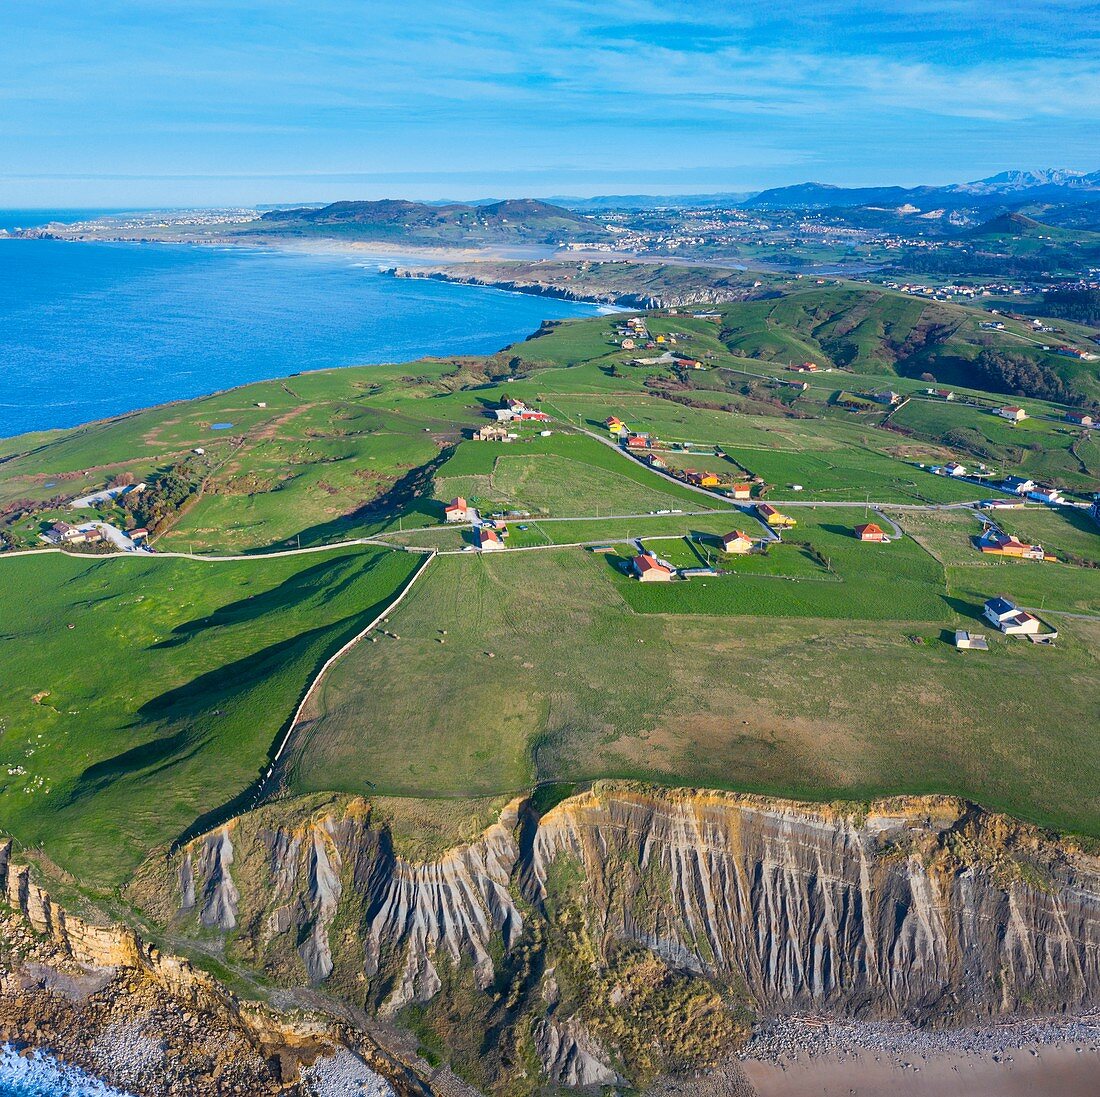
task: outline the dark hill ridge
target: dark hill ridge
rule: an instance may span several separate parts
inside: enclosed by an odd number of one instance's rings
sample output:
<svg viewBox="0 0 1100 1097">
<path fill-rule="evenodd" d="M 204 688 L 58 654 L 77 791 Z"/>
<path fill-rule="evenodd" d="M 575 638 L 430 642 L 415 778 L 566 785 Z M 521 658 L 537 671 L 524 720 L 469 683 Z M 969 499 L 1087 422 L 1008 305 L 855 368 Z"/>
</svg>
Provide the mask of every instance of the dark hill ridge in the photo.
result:
<svg viewBox="0 0 1100 1097">
<path fill-rule="evenodd" d="M 604 239 L 607 235 L 601 226 L 563 207 L 532 199 L 511 199 L 480 205 L 461 203 L 434 205 L 403 200 L 386 199 L 377 201 L 339 201 L 319 208 L 307 207 L 271 211 L 261 217 L 262 231 L 299 232 L 338 232 L 364 238 L 400 236 L 407 239 L 423 239 L 435 242 L 508 242 L 554 243 L 567 241 Z"/>
<path fill-rule="evenodd" d="M 745 203 L 746 208 L 769 209 L 818 209 L 878 206 L 893 208 L 910 204 L 924 210 L 939 208 L 954 210 L 1017 207 L 1029 202 L 1076 203 L 1095 201 L 1100 195 L 1100 172 L 1082 173 L 1051 169 L 1033 171 L 1011 171 L 969 183 L 934 186 L 901 187 L 897 186 L 851 188 L 813 182 L 765 190 Z"/>
<path fill-rule="evenodd" d="M 1030 236 L 1049 234 L 1057 231 L 1037 220 L 1020 213 L 1014 212 L 1000 215 L 970 231 L 967 235 L 976 238 L 1007 235 Z"/>
</svg>

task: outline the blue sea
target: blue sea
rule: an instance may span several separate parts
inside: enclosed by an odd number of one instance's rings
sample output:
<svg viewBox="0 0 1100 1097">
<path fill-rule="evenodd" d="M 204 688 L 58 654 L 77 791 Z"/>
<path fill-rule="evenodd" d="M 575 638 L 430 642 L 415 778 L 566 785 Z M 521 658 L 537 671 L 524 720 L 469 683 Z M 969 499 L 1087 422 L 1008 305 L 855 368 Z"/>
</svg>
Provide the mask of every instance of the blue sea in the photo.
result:
<svg viewBox="0 0 1100 1097">
<path fill-rule="evenodd" d="M 595 314 L 595 307 L 480 288 L 387 278 L 378 269 L 393 262 L 340 253 L 310 254 L 294 251 L 157 244 L 112 244 L 0 239 L 0 437 L 33 430 L 67 426 L 179 398 L 196 396 L 246 382 L 326 367 L 410 360 L 422 355 L 493 352 L 535 331 L 542 320 Z M 0 228 L 85 218 L 95 211 L 0 212 Z"/>
<path fill-rule="evenodd" d="M 55 1060 L 37 1053 L 33 1057 L 25 1058 L 9 1045 L 0 1045 L 0 1097 L 130 1097 L 126 1093 L 111 1087 L 76 1068 L 62 1064 Z"/>
</svg>

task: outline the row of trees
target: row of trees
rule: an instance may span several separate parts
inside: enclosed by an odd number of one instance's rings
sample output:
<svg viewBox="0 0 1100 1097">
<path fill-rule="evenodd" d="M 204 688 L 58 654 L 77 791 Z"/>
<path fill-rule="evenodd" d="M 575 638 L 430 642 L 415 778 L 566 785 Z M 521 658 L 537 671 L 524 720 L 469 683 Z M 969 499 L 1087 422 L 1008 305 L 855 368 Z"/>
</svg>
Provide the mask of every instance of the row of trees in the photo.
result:
<svg viewBox="0 0 1100 1097">
<path fill-rule="evenodd" d="M 1051 316 L 1084 324 L 1100 325 L 1100 288 L 1074 287 L 1062 287 L 1045 291 L 1043 297 L 1043 312 Z"/>
<path fill-rule="evenodd" d="M 1084 398 L 1069 386 L 1051 366 L 1041 360 L 1009 352 L 987 348 L 981 352 L 974 364 L 978 387 L 991 391 L 1022 397 L 1029 397 L 1074 405 L 1084 403 Z"/>
</svg>

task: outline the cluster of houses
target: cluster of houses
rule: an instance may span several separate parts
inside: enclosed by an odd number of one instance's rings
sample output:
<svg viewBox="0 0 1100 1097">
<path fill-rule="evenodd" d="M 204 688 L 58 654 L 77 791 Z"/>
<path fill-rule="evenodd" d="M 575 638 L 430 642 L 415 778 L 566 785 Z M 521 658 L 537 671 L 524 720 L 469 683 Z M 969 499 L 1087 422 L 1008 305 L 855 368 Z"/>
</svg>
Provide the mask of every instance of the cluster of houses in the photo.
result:
<svg viewBox="0 0 1100 1097">
<path fill-rule="evenodd" d="M 47 540 L 55 544 L 67 545 L 94 544 L 104 541 L 104 536 L 101 530 L 94 526 L 88 527 L 74 526 L 63 521 L 54 522 L 49 532 L 45 535 Z"/>
<path fill-rule="evenodd" d="M 490 410 L 494 422 L 475 429 L 471 433 L 471 438 L 476 441 L 491 441 L 507 443 L 517 440 L 520 436 L 503 424 L 510 423 L 546 423 L 550 421 L 550 416 L 543 412 L 529 407 L 525 402 L 509 396 L 504 396 L 499 407 Z"/>
<path fill-rule="evenodd" d="M 650 550 L 644 550 L 629 561 L 629 572 L 641 582 L 667 582 L 679 576 L 687 578 L 693 575 L 713 575 L 717 573 L 711 568 L 699 568 L 677 569 Z M 746 555 L 756 550 L 760 543 L 760 539 L 754 539 L 742 530 L 734 530 L 721 537 L 722 552 L 732 555 Z"/>
<path fill-rule="evenodd" d="M 550 422 L 550 416 L 540 411 L 530 408 L 524 401 L 505 395 L 502 400 L 499 407 L 492 410 L 492 414 L 497 422 Z"/>
<path fill-rule="evenodd" d="M 1049 505 L 1059 505 L 1067 502 L 1059 489 L 1052 486 L 1039 484 L 1028 478 L 1016 476 L 1009 476 L 994 484 L 1008 494 Z M 983 473 L 972 473 L 960 462 L 953 461 L 943 465 L 931 466 L 930 472 L 937 475 L 963 479 L 968 478 L 984 483 L 988 482 Z M 982 505 L 989 509 L 1017 505 L 1007 500 L 985 500 Z"/>
<path fill-rule="evenodd" d="M 650 336 L 645 319 L 641 317 L 630 317 L 616 329 L 616 333 L 621 341 L 620 344 L 624 350 L 633 350 L 639 345 L 651 345 Z"/>
<path fill-rule="evenodd" d="M 790 364 L 784 368 L 790 372 L 812 374 L 822 372 L 831 372 L 831 367 L 826 367 L 823 369 L 813 362 L 808 361 L 800 364 Z"/>
<path fill-rule="evenodd" d="M 76 526 L 63 521 L 56 521 L 41 538 L 49 544 L 60 546 L 95 545 L 103 543 L 111 532 L 117 546 L 131 550 L 148 544 L 149 532 L 147 528 L 141 527 L 122 534 L 106 523 L 90 522 Z"/>
<path fill-rule="evenodd" d="M 1002 490 L 1010 494 L 1018 495 L 1036 502 L 1044 503 L 1050 505 L 1057 505 L 1065 502 L 1065 498 L 1057 488 L 1038 484 L 1030 479 L 1014 476 L 1009 476 L 1002 480 L 999 485 Z"/>
<path fill-rule="evenodd" d="M 984 554 L 1043 561 L 1046 557 L 1042 546 L 1025 543 L 990 524 L 976 540 L 977 547 Z"/>
</svg>

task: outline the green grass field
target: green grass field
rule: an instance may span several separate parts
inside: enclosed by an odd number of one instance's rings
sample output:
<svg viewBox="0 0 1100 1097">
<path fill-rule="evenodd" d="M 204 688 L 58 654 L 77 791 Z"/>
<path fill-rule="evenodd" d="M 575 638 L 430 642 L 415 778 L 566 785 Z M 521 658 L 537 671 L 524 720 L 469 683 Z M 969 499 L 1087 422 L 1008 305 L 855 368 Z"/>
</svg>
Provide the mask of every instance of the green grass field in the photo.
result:
<svg viewBox="0 0 1100 1097">
<path fill-rule="evenodd" d="M 0 696 L 0 825 L 29 845 L 40 845 L 56 863 L 90 883 L 118 883 L 154 846 L 172 839 L 206 813 L 222 807 L 255 780 L 310 679 L 331 652 L 362 628 L 411 573 L 417 556 L 373 548 L 233 563 L 141 558 L 95 560 L 49 555 L 0 561 L 0 583 L 21 597 L 6 599 L 0 650 L 6 685 Z"/>
<path fill-rule="evenodd" d="M 1100 529 L 1081 513 L 1033 509 L 996 515 L 1005 528 L 1070 561 L 1050 565 L 982 558 L 968 540 L 980 527 L 972 512 L 898 508 L 973 500 L 990 492 L 921 469 L 953 458 L 1057 481 L 1084 499 L 1100 488 L 1100 443 L 1061 422 L 1054 404 L 1022 399 L 1035 417 L 1015 430 L 987 409 L 1008 399 L 964 388 L 980 345 L 979 313 L 845 284 L 821 289 L 788 280 L 783 296 L 721 307 L 722 324 L 653 314 L 651 332 L 677 336 L 676 350 L 707 359 L 707 371 L 630 365 L 634 354 L 613 345 L 614 317 L 558 324 L 499 355 L 327 371 L 268 381 L 95 424 L 0 442 L 0 525 L 7 543 L 30 547 L 51 520 L 73 517 L 64 502 L 125 472 L 146 480 L 186 459 L 205 482 L 158 538 L 157 549 L 254 555 L 239 562 L 45 556 L 0 561 L 6 612 L 0 637 L 5 686 L 0 703 L 0 825 L 94 887 L 119 883 L 150 849 L 233 803 L 254 781 L 317 667 L 399 589 L 419 558 L 371 547 L 261 560 L 260 553 L 369 536 L 441 552 L 391 622 L 400 639 L 377 634 L 335 665 L 295 740 L 290 775 L 294 790 L 366 792 L 421 799 L 500 797 L 544 778 L 630 777 L 820 797 L 954 791 L 1030 818 L 1100 835 L 1095 728 L 1100 567 Z M 668 442 L 723 448 L 732 460 L 680 452 L 670 463 L 761 476 L 767 499 L 790 502 L 798 526 L 762 555 L 719 557 L 718 537 L 736 528 L 761 535 L 756 517 L 670 481 L 589 435 L 612 413 Z M 978 627 L 983 600 L 1000 593 L 1036 609 L 1062 633 L 1052 649 L 994 636 L 990 653 L 957 653 L 947 641 L 955 627 Z M 442 502 L 460 493 L 484 511 L 518 510 L 505 553 L 467 554 L 471 533 L 444 526 Z M 468 439 L 507 393 L 539 406 L 555 420 L 505 445 Z M 644 586 L 622 572 L 637 538 L 681 568 L 712 560 L 726 575 Z M 854 415 L 833 405 L 836 391 L 866 392 L 886 386 L 916 397 L 887 419 L 885 409 Z M 869 501 L 882 506 L 909 534 L 890 545 L 861 544 L 851 536 Z M 837 365 L 796 398 L 773 383 L 788 360 Z M 925 369 L 961 394 L 952 404 L 922 399 Z M 608 544 L 612 554 L 552 546 Z M 414 813 L 451 832 L 422 804 Z"/>
<path fill-rule="evenodd" d="M 401 639 L 361 644 L 335 668 L 320 696 L 315 719 L 295 745 L 292 782 L 297 791 L 328 789 L 418 797 L 466 798 L 518 790 L 537 778 L 569 780 L 614 776 L 822 798 L 871 796 L 882 791 L 958 793 L 1027 818 L 1090 833 L 1100 832 L 1100 759 L 1091 747 L 1100 625 L 1070 620 L 1053 650 L 995 636 L 989 653 L 958 653 L 948 641 L 954 626 L 972 623 L 964 616 L 878 621 L 635 613 L 607 561 L 579 549 L 436 559 L 388 625 Z M 1049 687 L 1056 680 L 1062 712 L 1051 721 Z"/>
</svg>

